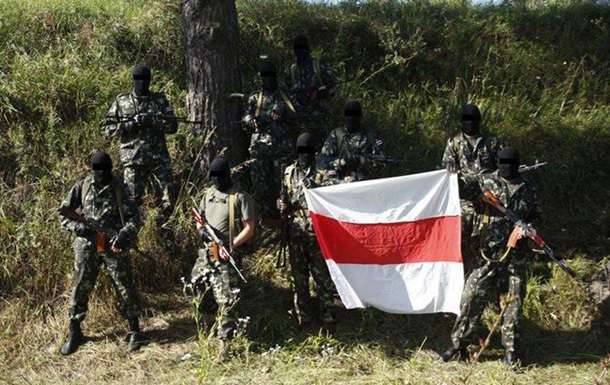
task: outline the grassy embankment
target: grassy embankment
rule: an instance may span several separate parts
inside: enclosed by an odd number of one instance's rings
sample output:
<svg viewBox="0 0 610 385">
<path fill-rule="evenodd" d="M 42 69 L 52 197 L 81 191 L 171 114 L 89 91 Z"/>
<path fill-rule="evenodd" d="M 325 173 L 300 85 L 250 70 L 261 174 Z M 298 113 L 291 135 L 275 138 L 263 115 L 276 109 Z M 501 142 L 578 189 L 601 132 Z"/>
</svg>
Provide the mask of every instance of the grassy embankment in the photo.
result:
<svg viewBox="0 0 610 385">
<path fill-rule="evenodd" d="M 247 336 L 239 338 L 236 358 L 221 366 L 209 361 L 214 349 L 203 332 L 197 340 L 188 305 L 176 293 L 181 267 L 194 253 L 194 237 L 186 209 L 201 187 L 187 180 L 200 139 L 192 136 L 185 125 L 169 141 L 181 193 L 174 223 L 182 256 L 164 255 L 149 220 L 140 235 L 140 247 L 146 255 L 133 255 L 138 285 L 145 294 L 146 314 L 145 327 L 154 342 L 140 354 L 127 356 L 118 338 L 125 330 L 114 312 L 107 278 L 97 287 L 85 330 L 98 340 L 67 360 L 55 354 L 64 329 L 72 257 L 68 237 L 61 233 L 53 210 L 73 183 L 86 169 L 87 156 L 93 148 L 107 148 L 117 161 L 117 146 L 102 137 L 98 123 L 116 94 L 128 88 L 130 66 L 144 60 L 155 67 L 154 87 L 166 92 L 179 111 L 183 110 L 184 76 L 178 8 L 175 1 L 9 0 L 0 3 L 0 288 L 0 383 L 90 382 L 145 383 L 158 376 L 160 383 L 189 383 L 191 378 L 209 382 L 298 383 L 448 383 L 586 384 L 609 381 L 600 362 L 608 351 L 607 340 L 588 330 L 592 313 L 581 290 L 546 263 L 537 263 L 531 272 L 526 303 L 525 348 L 532 367 L 522 374 L 511 373 L 494 360 L 500 355 L 493 349 L 483 364 L 438 365 L 436 353 L 446 346 L 451 320 L 438 316 L 411 317 L 388 315 L 372 310 L 340 313 L 342 322 L 334 335 L 300 332 L 286 313 L 290 303 L 287 279 L 265 257 L 252 258 L 247 269 L 251 280 L 244 295 L 244 313 L 252 316 Z M 428 170 L 437 166 L 446 138 L 455 132 L 459 105 L 470 99 L 481 106 L 486 129 L 518 147 L 527 161 L 546 160 L 551 165 L 532 176 L 539 188 L 544 215 L 540 224 L 543 233 L 585 278 L 600 267 L 595 263 L 608 255 L 608 174 L 610 134 L 609 9 L 584 3 L 561 3 L 544 8 L 503 6 L 476 8 L 455 4 L 416 2 L 402 5 L 390 2 L 359 7 L 348 3 L 338 6 L 306 5 L 296 1 L 244 1 L 239 1 L 244 85 L 254 87 L 255 58 L 264 52 L 283 64 L 290 58 L 290 37 L 302 32 L 311 36 L 315 47 L 345 81 L 333 109 L 340 112 L 342 100 L 358 97 L 364 101 L 367 123 L 385 139 L 389 154 L 408 160 L 402 169 L 387 170 L 393 174 Z"/>
</svg>

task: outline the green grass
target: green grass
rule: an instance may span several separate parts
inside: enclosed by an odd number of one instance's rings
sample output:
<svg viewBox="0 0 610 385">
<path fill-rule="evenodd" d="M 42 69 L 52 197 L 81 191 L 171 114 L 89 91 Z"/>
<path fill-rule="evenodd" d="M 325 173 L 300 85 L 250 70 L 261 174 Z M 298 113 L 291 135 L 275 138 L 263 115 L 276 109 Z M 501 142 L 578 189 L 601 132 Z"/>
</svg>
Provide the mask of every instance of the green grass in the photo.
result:
<svg viewBox="0 0 610 385">
<path fill-rule="evenodd" d="M 161 338 L 138 356 L 128 357 L 121 349 L 110 287 L 105 277 L 99 285 L 88 328 L 100 338 L 73 359 L 63 359 L 54 354 L 64 329 L 72 260 L 68 236 L 60 231 L 54 210 L 75 180 L 86 171 L 88 155 L 96 148 L 108 149 L 118 165 L 117 144 L 104 138 L 98 124 L 115 96 L 129 88 L 129 69 L 137 62 L 153 64 L 153 88 L 165 91 L 179 113 L 184 114 L 185 83 L 182 35 L 178 1 L 77 0 L 7 0 L 0 2 L 0 304 L 0 370 L 0 383 L 87 383 L 79 367 L 110 383 L 144 383 L 157 376 L 161 383 L 191 383 L 197 379 L 210 383 L 414 383 L 446 384 L 541 383 L 609 383 L 599 361 L 609 352 L 604 340 L 588 330 L 594 312 L 584 291 L 543 260 L 532 265 L 525 304 L 527 345 L 534 365 L 523 374 L 515 374 L 498 365 L 498 340 L 484 363 L 438 365 L 436 353 L 446 346 L 450 321 L 439 316 L 398 317 L 371 310 L 341 313 L 342 323 L 336 334 L 302 333 L 285 313 L 290 302 L 287 278 L 272 269 L 272 262 L 257 255 L 247 267 L 253 282 L 246 291 L 244 312 L 253 316 L 247 336 L 240 339 L 238 355 L 226 365 L 209 362 L 215 348 L 205 334 L 196 339 L 188 304 L 176 300 L 174 292 L 195 254 L 195 236 L 188 209 L 203 187 L 191 164 L 202 142 L 183 125 L 169 140 L 174 170 L 181 191 L 173 221 L 180 255 L 167 255 L 160 246 L 150 214 L 138 241 L 144 255 L 132 253 L 138 285 L 147 295 L 147 330 Z M 543 215 L 537 226 L 559 255 L 568 257 L 583 279 L 591 276 L 607 253 L 610 234 L 609 178 L 610 118 L 610 8 L 583 1 L 561 1 L 546 4 L 470 6 L 460 2 L 419 1 L 384 1 L 358 6 L 351 0 L 332 6 L 292 0 L 239 0 L 241 69 L 244 92 L 257 87 L 255 57 L 266 53 L 283 66 L 291 59 L 291 38 L 299 33 L 309 34 L 316 55 L 321 55 L 344 81 L 332 106 L 334 124 L 339 124 L 343 100 L 359 97 L 364 103 L 366 124 L 385 139 L 388 154 L 408 160 L 402 167 L 385 170 L 386 175 L 423 171 L 438 167 L 446 138 L 456 132 L 459 107 L 467 100 L 481 105 L 485 130 L 500 136 L 520 150 L 525 161 L 549 161 L 548 167 L 530 176 L 538 188 Z M 197 359 L 179 360 L 186 351 L 195 352 Z"/>
</svg>

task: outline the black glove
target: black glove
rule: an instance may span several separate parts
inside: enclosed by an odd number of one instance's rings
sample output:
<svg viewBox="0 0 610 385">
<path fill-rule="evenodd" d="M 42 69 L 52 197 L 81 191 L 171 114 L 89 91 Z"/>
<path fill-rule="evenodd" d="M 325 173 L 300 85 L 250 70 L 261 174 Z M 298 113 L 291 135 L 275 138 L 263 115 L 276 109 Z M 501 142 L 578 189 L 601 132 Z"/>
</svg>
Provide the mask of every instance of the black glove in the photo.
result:
<svg viewBox="0 0 610 385">
<path fill-rule="evenodd" d="M 157 123 L 157 120 L 155 115 L 151 113 L 140 113 L 135 116 L 135 120 L 140 127 L 156 127 Z"/>
<path fill-rule="evenodd" d="M 112 245 L 121 250 L 124 250 L 128 248 L 130 243 L 130 237 L 129 232 L 123 229 L 121 229 L 117 235 L 112 241 Z"/>
<path fill-rule="evenodd" d="M 74 231 L 77 236 L 82 237 L 86 237 L 92 234 L 92 230 L 85 224 L 80 222 L 76 224 Z"/>
</svg>

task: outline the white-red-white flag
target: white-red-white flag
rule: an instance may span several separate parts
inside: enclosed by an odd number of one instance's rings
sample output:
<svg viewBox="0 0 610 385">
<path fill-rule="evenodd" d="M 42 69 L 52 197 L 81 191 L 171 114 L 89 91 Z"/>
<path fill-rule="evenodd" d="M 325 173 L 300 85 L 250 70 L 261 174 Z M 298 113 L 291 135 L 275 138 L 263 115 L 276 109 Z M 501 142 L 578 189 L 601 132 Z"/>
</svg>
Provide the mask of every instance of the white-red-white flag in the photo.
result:
<svg viewBox="0 0 610 385">
<path fill-rule="evenodd" d="M 306 190 L 306 200 L 317 238 L 331 275 L 344 305 L 348 308 L 360 308 L 372 306 L 390 313 L 423 313 L 448 312 L 459 314 L 459 306 L 464 283 L 460 239 L 461 235 L 460 206 L 457 176 L 443 170 L 412 175 L 343 184 Z"/>
</svg>

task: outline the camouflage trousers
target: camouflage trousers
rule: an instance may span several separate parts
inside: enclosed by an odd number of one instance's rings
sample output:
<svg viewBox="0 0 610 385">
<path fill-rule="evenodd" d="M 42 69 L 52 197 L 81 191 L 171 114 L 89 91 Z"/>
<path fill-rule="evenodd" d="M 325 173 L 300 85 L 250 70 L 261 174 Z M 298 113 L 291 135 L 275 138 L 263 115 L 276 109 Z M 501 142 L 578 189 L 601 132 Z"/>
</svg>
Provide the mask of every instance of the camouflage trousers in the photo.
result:
<svg viewBox="0 0 610 385">
<path fill-rule="evenodd" d="M 604 267 L 603 271 L 593 276 L 590 282 L 587 283 L 586 288 L 593 304 L 596 309 L 596 317 L 592 323 L 592 327 L 600 327 L 606 331 L 610 331 L 610 261 Z"/>
<path fill-rule="evenodd" d="M 156 218 L 156 223 L 159 230 L 164 249 L 173 254 L 176 252 L 175 247 L 175 237 L 169 226 L 165 225 L 170 218 L 173 211 L 174 191 L 172 171 L 169 159 L 166 162 L 160 162 L 152 167 L 144 166 L 126 166 L 124 170 L 124 180 L 127 186 L 129 194 L 139 207 L 142 205 L 144 193 L 147 189 L 153 196 L 155 206 L 161 208 Z"/>
<path fill-rule="evenodd" d="M 258 206 L 259 210 L 259 214 L 263 219 L 270 218 L 278 218 L 279 214 L 276 208 L 276 200 L 279 196 L 282 174 L 292 147 L 288 141 L 288 131 L 279 125 L 272 125 L 269 129 L 256 132 L 252 134 L 249 148 L 249 152 L 252 159 L 257 159 L 250 166 L 250 170 L 251 194 Z"/>
<path fill-rule="evenodd" d="M 204 298 L 208 291 L 212 292 L 214 299 L 218 306 L 217 321 L 217 337 L 222 340 L 227 340 L 233 338 L 236 331 L 238 316 L 237 308 L 240 298 L 240 285 L 239 277 L 234 269 L 229 263 L 215 260 L 213 260 L 207 248 L 198 250 L 198 257 L 193 267 L 191 274 L 191 281 L 195 289 L 199 304 L 203 303 Z"/>
<path fill-rule="evenodd" d="M 290 249 L 289 256 L 292 282 L 294 295 L 293 300 L 294 310 L 300 324 L 312 322 L 312 310 L 309 280 L 311 275 L 317 287 L 317 290 L 320 301 L 320 313 L 322 321 L 327 322 L 334 322 L 334 316 L 331 311 L 331 307 L 334 301 L 334 286 L 315 237 L 313 234 L 301 230 L 297 231 L 291 231 L 293 235 L 290 244 Z"/>
<path fill-rule="evenodd" d="M 479 260 L 479 256 L 480 240 L 479 236 L 473 236 L 475 212 L 473 202 L 462 199 L 460 201 L 462 217 L 461 218 L 461 247 L 463 259 L 465 277 L 468 277 L 471 272 L 477 267 Z"/>
<path fill-rule="evenodd" d="M 124 167 L 124 182 L 126 183 L 129 193 L 138 206 L 142 205 L 144 195 L 147 188 L 154 198 L 155 205 L 160 208 L 161 214 L 158 220 L 160 225 L 168 220 L 173 210 L 174 199 L 174 191 L 172 171 L 169 159 L 165 162 L 159 162 L 151 166 L 146 166 L 132 165 Z"/>
<path fill-rule="evenodd" d="M 115 254 L 109 251 L 101 254 L 96 252 L 94 243 L 87 239 L 79 237 L 72 243 L 75 256 L 73 287 L 70 298 L 70 319 L 81 321 L 85 318 L 88 307 L 89 297 L 95 285 L 100 267 L 103 263 L 111 278 L 113 287 L 117 297 L 119 310 L 125 319 L 134 319 L 139 317 L 140 313 L 139 299 L 134 285 L 131 266 L 127 253 Z"/>
<path fill-rule="evenodd" d="M 480 267 L 474 269 L 467 279 L 461 301 L 460 308 L 461 313 L 457 318 L 451 333 L 452 344 L 457 350 L 472 341 L 480 325 L 480 319 L 485 307 L 492 299 L 497 301 L 499 291 L 506 291 L 509 299 L 504 312 L 501 325 L 502 343 L 507 352 L 517 352 L 520 337 L 519 330 L 522 314 L 522 303 L 526 293 L 525 266 L 520 264 L 491 262 L 487 262 Z"/>
</svg>

